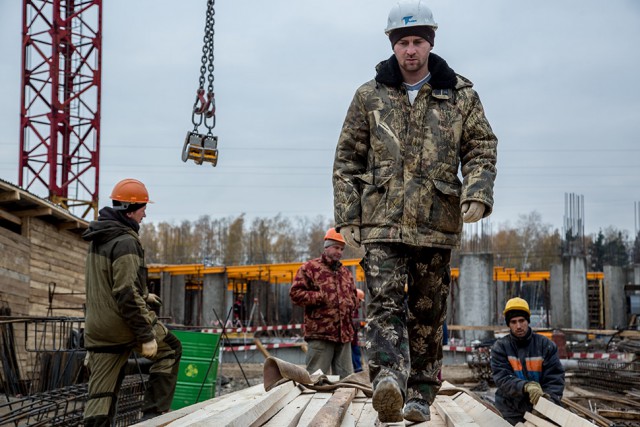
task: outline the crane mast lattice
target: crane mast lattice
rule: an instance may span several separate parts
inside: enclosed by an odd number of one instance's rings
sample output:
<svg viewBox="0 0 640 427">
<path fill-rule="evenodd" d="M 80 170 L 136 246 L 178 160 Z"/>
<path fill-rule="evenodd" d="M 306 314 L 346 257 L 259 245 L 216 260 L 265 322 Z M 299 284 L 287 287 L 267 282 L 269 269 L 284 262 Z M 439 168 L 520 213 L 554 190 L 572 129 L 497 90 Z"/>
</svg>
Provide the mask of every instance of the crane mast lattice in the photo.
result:
<svg viewBox="0 0 640 427">
<path fill-rule="evenodd" d="M 47 191 L 49 200 L 66 208 L 83 218 L 92 212 L 95 218 L 98 208 L 99 176 L 101 64 L 102 0 L 23 0 L 22 65 L 21 92 L 19 172 L 19 185 L 26 189 L 37 193 Z"/>
</svg>

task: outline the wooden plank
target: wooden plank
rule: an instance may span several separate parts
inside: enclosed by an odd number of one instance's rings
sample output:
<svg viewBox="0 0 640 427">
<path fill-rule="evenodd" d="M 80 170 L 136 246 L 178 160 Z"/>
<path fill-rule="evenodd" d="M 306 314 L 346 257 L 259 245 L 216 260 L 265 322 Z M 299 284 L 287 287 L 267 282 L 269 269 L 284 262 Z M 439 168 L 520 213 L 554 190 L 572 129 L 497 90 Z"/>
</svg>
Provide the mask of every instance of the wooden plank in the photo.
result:
<svg viewBox="0 0 640 427">
<path fill-rule="evenodd" d="M 340 425 L 340 427 L 355 427 L 356 419 L 353 415 L 352 412 L 352 404 L 350 404 L 347 408 L 346 412 L 342 421 Z"/>
<path fill-rule="evenodd" d="M 640 412 L 632 410 L 617 410 L 601 409 L 597 409 L 597 414 L 604 417 L 624 419 L 631 420 L 636 420 L 636 421 L 640 420 Z"/>
<path fill-rule="evenodd" d="M 612 424 L 610 420 L 600 415 L 593 412 L 587 408 L 575 402 L 570 399 L 563 397 L 562 402 L 565 405 L 581 416 L 588 420 L 593 420 L 594 423 L 603 427 L 608 427 Z"/>
<path fill-rule="evenodd" d="M 58 225 L 57 228 L 60 230 L 69 230 L 74 229 L 85 228 L 83 223 L 79 221 L 66 221 Z"/>
<path fill-rule="evenodd" d="M 0 209 L 0 218 L 2 218 L 17 225 L 22 225 L 22 219 L 4 210 Z"/>
<path fill-rule="evenodd" d="M 264 412 L 258 419 L 251 423 L 251 427 L 257 427 L 261 426 L 278 413 L 301 394 L 302 390 L 300 386 L 295 386 L 286 396 L 279 400 Z"/>
<path fill-rule="evenodd" d="M 333 395 L 318 412 L 314 417 L 309 424 L 310 427 L 332 427 L 339 426 L 344 418 L 348 408 L 356 394 L 356 389 L 351 388 L 337 389 L 333 394 Z"/>
<path fill-rule="evenodd" d="M 474 422 L 473 418 L 468 415 L 455 403 L 451 397 L 438 395 L 433 405 L 438 409 L 438 413 L 444 418 L 448 427 L 454 427 L 471 426 L 478 425 Z"/>
<path fill-rule="evenodd" d="M 314 395 L 313 393 L 302 393 L 292 401 L 279 412 L 265 424 L 261 427 L 293 427 L 297 426 L 304 411 Z"/>
<path fill-rule="evenodd" d="M 357 397 L 359 396 L 357 394 L 356 397 L 350 406 L 350 412 L 353 417 L 354 417 L 354 421 L 357 421 L 360 417 L 361 414 L 364 409 L 366 402 L 366 398 L 362 399 Z"/>
<path fill-rule="evenodd" d="M 21 200 L 20 199 L 20 193 L 17 191 L 5 191 L 7 192 L 2 192 L 0 195 L 0 202 L 15 201 Z"/>
<path fill-rule="evenodd" d="M 594 424 L 557 405 L 542 396 L 534 408 L 534 409 L 548 418 L 557 424 L 567 427 L 581 427 L 594 426 Z"/>
<path fill-rule="evenodd" d="M 377 416 L 377 412 L 373 408 L 372 403 L 372 399 L 368 398 L 365 402 L 365 404 L 356 423 L 356 427 L 370 427 L 376 425 Z"/>
<path fill-rule="evenodd" d="M 214 405 L 224 405 L 224 402 L 234 401 L 236 397 L 236 393 L 229 394 L 205 401 L 194 404 L 183 408 L 172 411 L 155 418 L 134 425 L 138 427 L 152 427 L 167 426 L 172 422 L 202 408 Z M 252 390 L 252 393 L 256 395 L 264 391 L 264 386 L 260 384 L 243 390 L 244 391 Z"/>
<path fill-rule="evenodd" d="M 52 215 L 52 208 L 48 207 L 39 207 L 41 208 L 37 208 L 19 211 L 14 211 L 13 213 L 17 216 L 21 218 L 30 217 L 35 217 L 48 215 Z"/>
<path fill-rule="evenodd" d="M 476 423 L 481 426 L 494 427 L 510 427 L 511 425 L 503 418 L 492 411 L 483 404 L 466 393 L 461 393 L 451 398 L 470 416 L 471 416 Z"/>
<path fill-rule="evenodd" d="M 304 427 L 308 426 L 317 413 L 331 397 L 333 393 L 315 393 L 313 397 L 305 409 L 298 423 L 298 427 Z"/>
<path fill-rule="evenodd" d="M 224 411 L 217 410 L 187 425 L 197 427 L 214 426 L 235 427 L 245 427 L 251 425 L 255 422 L 267 411 L 279 401 L 286 396 L 288 396 L 290 391 L 298 387 L 292 382 L 287 382 L 267 392 L 262 391 L 261 395 L 251 397 Z M 186 424 L 179 424 L 182 426 Z M 283 406 L 287 403 L 286 401 Z"/>
<path fill-rule="evenodd" d="M 241 406 L 251 401 L 258 396 L 264 393 L 264 386 L 258 385 L 230 394 L 228 399 L 222 400 L 217 402 L 207 401 L 209 404 L 205 405 L 194 411 L 193 410 L 172 422 L 165 424 L 152 424 L 173 427 L 190 426 L 194 423 L 207 417 L 237 406 Z"/>
<path fill-rule="evenodd" d="M 529 412 L 526 412 L 524 416 L 525 420 L 530 422 L 532 423 L 537 427 L 557 427 L 557 425 L 538 416 Z"/>
</svg>

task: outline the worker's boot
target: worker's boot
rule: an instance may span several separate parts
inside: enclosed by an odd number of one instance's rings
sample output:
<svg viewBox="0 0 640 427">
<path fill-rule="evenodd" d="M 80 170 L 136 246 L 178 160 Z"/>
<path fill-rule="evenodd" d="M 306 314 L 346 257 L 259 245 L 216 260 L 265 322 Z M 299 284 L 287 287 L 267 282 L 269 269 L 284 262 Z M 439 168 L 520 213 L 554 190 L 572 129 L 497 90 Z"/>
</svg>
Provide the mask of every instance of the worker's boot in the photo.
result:
<svg viewBox="0 0 640 427">
<path fill-rule="evenodd" d="M 403 418 L 402 410 L 404 399 L 400 388 L 394 378 L 386 377 L 378 382 L 373 393 L 372 400 L 372 406 L 378 413 L 379 422 L 385 423 L 402 422 Z"/>
<path fill-rule="evenodd" d="M 425 399 L 411 398 L 407 403 L 404 408 L 403 415 L 405 420 L 414 422 L 418 423 L 421 422 L 425 422 L 430 420 L 430 410 L 429 405 Z"/>
</svg>

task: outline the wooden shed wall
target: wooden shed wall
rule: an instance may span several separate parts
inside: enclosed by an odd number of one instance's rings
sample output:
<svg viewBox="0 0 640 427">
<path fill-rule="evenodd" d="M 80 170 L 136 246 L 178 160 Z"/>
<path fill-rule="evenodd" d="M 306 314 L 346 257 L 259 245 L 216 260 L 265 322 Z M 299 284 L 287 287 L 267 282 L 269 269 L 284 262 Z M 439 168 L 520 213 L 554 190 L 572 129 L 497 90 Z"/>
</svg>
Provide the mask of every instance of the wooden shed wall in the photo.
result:
<svg viewBox="0 0 640 427">
<path fill-rule="evenodd" d="M 66 230 L 60 230 L 55 226 L 37 218 L 24 219 L 21 235 L 0 227 L 0 292 L 0 300 L 10 307 L 12 316 L 70 316 L 79 317 L 83 316 L 82 307 L 84 303 L 84 265 L 88 244 L 81 239 L 80 235 Z M 52 283 L 56 284 L 53 301 L 49 302 L 49 290 Z"/>
<path fill-rule="evenodd" d="M 88 244 L 81 238 L 79 233 L 61 229 L 55 225 L 38 218 L 23 218 L 20 234 L 0 226 L 0 306 L 4 315 L 9 314 L 13 317 L 42 317 L 47 316 L 80 318 L 84 316 L 83 307 L 85 301 L 84 266 Z M 11 327 L 21 378 L 37 380 L 39 368 L 36 355 L 43 351 L 54 351 L 64 348 L 67 337 L 62 337 L 61 325 L 68 328 L 68 323 L 60 322 L 43 323 L 22 321 L 14 321 Z M 50 289 L 54 291 L 50 302 Z M 81 325 L 75 322 L 73 327 Z"/>
</svg>

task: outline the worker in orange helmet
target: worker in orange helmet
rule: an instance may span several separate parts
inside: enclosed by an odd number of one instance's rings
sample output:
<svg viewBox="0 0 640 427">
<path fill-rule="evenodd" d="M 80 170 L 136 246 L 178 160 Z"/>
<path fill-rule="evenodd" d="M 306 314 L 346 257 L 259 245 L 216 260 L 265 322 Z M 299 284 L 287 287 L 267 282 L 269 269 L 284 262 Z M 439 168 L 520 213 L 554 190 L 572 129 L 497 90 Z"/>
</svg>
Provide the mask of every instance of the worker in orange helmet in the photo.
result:
<svg viewBox="0 0 640 427">
<path fill-rule="evenodd" d="M 564 370 L 558 356 L 556 344 L 542 335 L 534 333 L 529 325 L 531 312 L 527 301 L 516 296 L 507 301 L 503 312 L 506 323 L 509 327 L 510 333 L 496 341 L 491 351 L 491 366 L 493 379 L 497 387 L 495 395 L 495 404 L 505 420 L 514 425 L 525 421 L 524 416 L 526 412 L 531 412 L 540 398 L 544 396 L 558 405 L 561 401 L 565 381 Z"/>
<path fill-rule="evenodd" d="M 344 377 L 352 373 L 351 344 L 354 334 L 354 329 L 352 325 L 353 313 L 358 304 L 354 279 L 352 273 L 340 263 L 345 245 L 345 239 L 332 227 L 326 233 L 324 240 L 324 251 L 320 257 L 303 263 L 297 272 L 290 290 L 290 296 L 292 303 L 304 307 L 305 337 L 308 347 L 306 358 L 307 370 L 312 373 L 319 369 L 324 373 L 337 375 Z"/>
<path fill-rule="evenodd" d="M 124 371 L 132 350 L 152 361 L 142 409 L 144 419 L 152 418 L 169 410 L 172 402 L 182 350 L 180 341 L 156 318 L 161 302 L 157 296 L 148 292 L 144 254 L 138 234 L 142 219 L 146 217 L 146 205 L 150 203 L 147 189 L 143 183 L 135 179 L 124 179 L 116 184 L 111 194 L 112 206 L 101 208 L 97 221 L 92 221 L 83 235 L 83 239 L 90 242 L 86 262 L 86 297 L 85 346 L 88 352 L 88 366 L 90 373 L 88 397 L 84 413 L 84 426 L 111 426 L 114 420 L 118 394 L 124 375 Z"/>
</svg>

